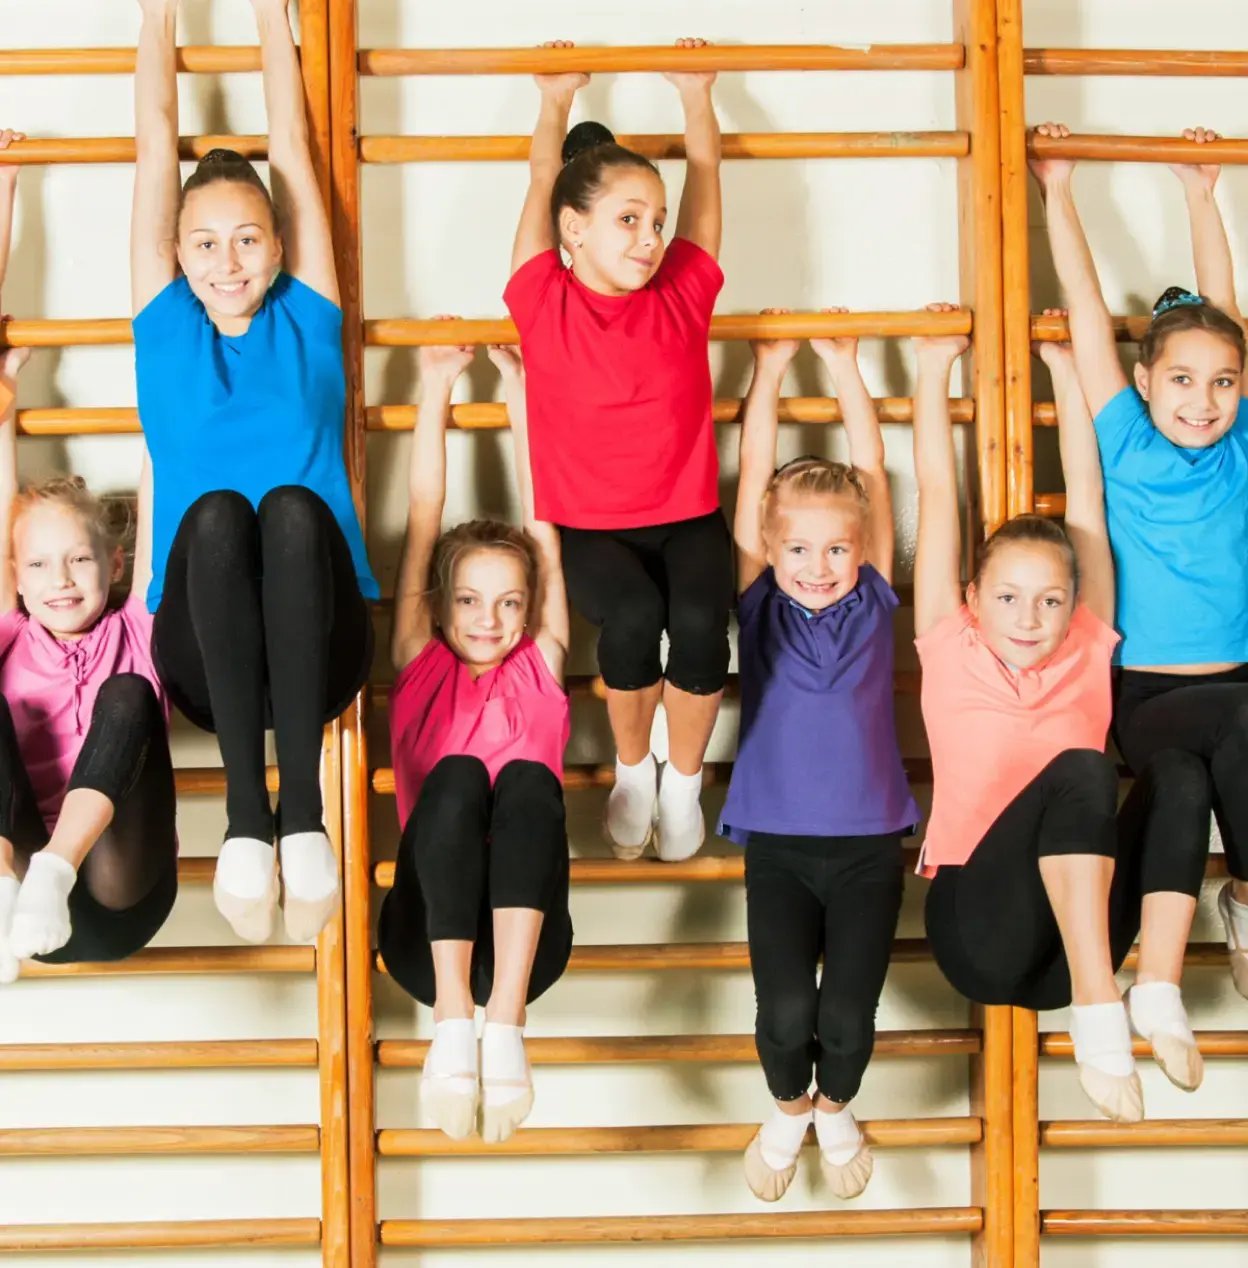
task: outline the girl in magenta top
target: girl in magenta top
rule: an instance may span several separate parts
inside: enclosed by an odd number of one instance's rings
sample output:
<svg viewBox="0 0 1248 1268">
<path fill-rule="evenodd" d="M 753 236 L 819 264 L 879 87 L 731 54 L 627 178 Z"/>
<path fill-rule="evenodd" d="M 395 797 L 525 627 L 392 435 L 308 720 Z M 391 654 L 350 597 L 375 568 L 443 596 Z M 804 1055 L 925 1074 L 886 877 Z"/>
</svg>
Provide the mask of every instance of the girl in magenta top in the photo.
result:
<svg viewBox="0 0 1248 1268">
<path fill-rule="evenodd" d="M 652 162 L 618 145 L 606 127 L 585 121 L 565 135 L 572 99 L 589 77 L 576 73 L 537 76 L 543 100 L 530 155 L 531 182 L 520 220 L 505 299 L 518 327 L 525 357 L 536 516 L 558 525 L 570 601 L 600 632 L 598 655 L 617 752 L 616 779 L 606 807 L 605 831 L 618 858 L 638 858 L 656 834 L 659 858 L 676 861 L 696 853 L 706 834 L 700 803 L 701 767 L 729 667 L 728 617 L 733 598 L 731 541 L 719 505 L 707 342 L 713 307 L 724 278 L 717 262 L 721 236 L 720 141 L 711 96 L 714 73 L 670 73 L 686 115 L 686 180 L 670 246 L 663 240 L 669 214 L 664 183 Z M 649 743 L 660 699 L 667 718 L 668 754 L 661 787 Z M 670 643 L 665 666 L 659 652 L 664 631 Z"/>
<path fill-rule="evenodd" d="M 36 958 L 57 963 L 122 959 L 146 945 L 165 921 L 176 897 L 175 793 L 167 733 L 167 706 L 150 656 L 151 622 L 141 598 L 150 572 L 150 481 L 141 482 L 132 593 L 119 607 L 110 605 L 110 589 L 122 577 L 124 558 L 103 507 L 77 479 L 57 479 L 17 493 L 14 395 L 16 378 L 29 350 L 0 348 L 0 527 L 4 545 L 0 567 L 0 984 L 15 980 L 20 959 Z M 7 258 L 15 169 L 0 166 L 0 282 Z"/>
<path fill-rule="evenodd" d="M 570 954 L 573 933 L 568 907 L 569 866 L 562 783 L 563 757 L 571 720 L 563 680 L 569 625 L 556 529 L 532 519 L 521 364 L 515 350 L 495 348 L 490 355 L 504 375 L 527 528 L 481 519 L 442 532 L 446 463 L 444 431 L 453 384 L 474 355 L 471 347 L 427 347 L 421 351 L 422 403 L 411 450 L 409 523 L 397 584 L 391 654 L 397 675 L 390 701 L 391 746 L 402 832 L 392 888 L 380 912 L 379 946 L 388 971 L 413 997 L 434 1008 L 434 1036 L 422 1073 L 422 1101 L 437 1125 L 455 1139 L 473 1133 L 481 1106 L 481 1134 L 492 1142 L 506 1140 L 532 1109 L 533 1091 L 522 1040 L 526 1006 L 560 978 Z M 475 1016 L 477 1004 L 485 1007 L 479 1062 Z"/>
</svg>

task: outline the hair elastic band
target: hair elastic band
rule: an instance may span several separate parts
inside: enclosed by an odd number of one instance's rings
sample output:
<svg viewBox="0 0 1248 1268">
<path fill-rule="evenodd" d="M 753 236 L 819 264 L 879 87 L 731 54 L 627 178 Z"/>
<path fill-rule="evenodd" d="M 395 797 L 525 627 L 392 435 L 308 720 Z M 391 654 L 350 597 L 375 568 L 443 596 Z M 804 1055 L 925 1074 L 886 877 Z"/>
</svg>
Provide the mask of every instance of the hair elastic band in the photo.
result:
<svg viewBox="0 0 1248 1268">
<path fill-rule="evenodd" d="M 1161 297 L 1154 307 L 1152 315 L 1154 319 L 1174 309 L 1182 307 L 1195 307 L 1204 306 L 1206 301 L 1199 295 L 1177 288 L 1173 288 Z"/>
</svg>

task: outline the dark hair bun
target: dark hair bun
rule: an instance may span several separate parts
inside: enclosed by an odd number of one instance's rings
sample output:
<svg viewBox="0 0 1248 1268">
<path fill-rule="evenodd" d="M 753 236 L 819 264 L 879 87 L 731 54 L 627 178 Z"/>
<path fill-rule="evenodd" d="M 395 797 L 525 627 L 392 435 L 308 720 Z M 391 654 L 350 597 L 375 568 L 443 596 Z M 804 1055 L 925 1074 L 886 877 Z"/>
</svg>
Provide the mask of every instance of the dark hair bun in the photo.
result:
<svg viewBox="0 0 1248 1268">
<path fill-rule="evenodd" d="M 574 126 L 567 134 L 562 147 L 562 158 L 565 165 L 580 154 L 597 147 L 615 143 L 615 135 L 603 125 L 594 121 L 583 121 Z"/>
<path fill-rule="evenodd" d="M 1170 286 L 1162 293 L 1155 302 L 1152 309 L 1153 320 L 1174 308 L 1185 307 L 1199 307 L 1205 302 L 1201 296 L 1179 286 Z"/>
</svg>

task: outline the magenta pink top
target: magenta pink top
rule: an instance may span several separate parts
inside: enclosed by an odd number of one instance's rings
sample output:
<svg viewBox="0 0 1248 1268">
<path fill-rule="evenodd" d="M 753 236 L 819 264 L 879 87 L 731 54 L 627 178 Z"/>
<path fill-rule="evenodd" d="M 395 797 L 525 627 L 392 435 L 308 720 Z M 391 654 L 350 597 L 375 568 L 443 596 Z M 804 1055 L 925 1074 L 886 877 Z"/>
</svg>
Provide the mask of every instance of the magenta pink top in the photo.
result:
<svg viewBox="0 0 1248 1268">
<path fill-rule="evenodd" d="M 153 684 L 167 716 L 169 707 L 151 656 L 152 619 L 141 597 L 131 596 L 120 609 L 108 610 L 80 640 L 62 641 L 19 609 L 0 615 L 0 689 L 10 709 L 23 762 L 30 777 L 41 814 L 50 831 L 58 815 L 72 770 L 90 727 L 96 697 L 103 683 L 115 673 L 139 673 Z"/>
<path fill-rule="evenodd" d="M 508 761 L 527 760 L 543 763 L 562 781 L 563 755 L 570 732 L 569 699 L 532 639 L 526 634 L 501 664 L 475 678 L 442 639 L 435 636 L 400 673 L 392 689 L 390 703 L 390 735 L 400 822 L 406 824 L 428 774 L 443 757 L 454 755 L 476 756 L 487 768 L 492 782 Z"/>
</svg>

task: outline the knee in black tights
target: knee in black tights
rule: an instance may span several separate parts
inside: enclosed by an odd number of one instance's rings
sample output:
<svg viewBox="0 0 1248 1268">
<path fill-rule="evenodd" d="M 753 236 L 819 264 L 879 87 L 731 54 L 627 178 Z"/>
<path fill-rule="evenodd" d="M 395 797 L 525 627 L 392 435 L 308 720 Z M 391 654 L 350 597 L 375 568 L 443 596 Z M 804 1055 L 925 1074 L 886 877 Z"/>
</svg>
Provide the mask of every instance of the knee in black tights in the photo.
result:
<svg viewBox="0 0 1248 1268">
<path fill-rule="evenodd" d="M 283 485 L 274 488 L 264 495 L 256 512 L 262 533 L 267 539 L 274 530 L 291 534 L 292 539 L 316 539 L 320 534 L 327 509 L 322 499 L 312 490 L 300 485 Z"/>
<path fill-rule="evenodd" d="M 1202 757 L 1182 749 L 1163 749 L 1151 755 L 1139 775 L 1147 805 L 1140 862 L 1140 891 L 1144 893 L 1175 892 L 1198 897 L 1203 881 L 1209 845 L 1213 798 L 1213 781 L 1208 767 Z"/>
<path fill-rule="evenodd" d="M 817 1019 L 817 1001 L 813 985 L 794 982 L 781 986 L 773 983 L 766 993 L 757 992 L 756 1040 L 759 1055 L 772 1095 L 780 1099 L 792 1099 L 806 1091 L 809 1085 Z"/>
<path fill-rule="evenodd" d="M 1044 817 L 1038 842 L 1038 856 L 1069 854 L 1099 854 L 1112 858 L 1116 853 L 1115 817 L 1118 781 L 1116 767 L 1104 753 L 1089 749 L 1072 749 L 1064 751 L 1051 761 L 1043 773 L 1046 792 Z"/>
<path fill-rule="evenodd" d="M 657 589 L 630 592 L 628 603 L 619 605 L 604 619 L 598 650 L 600 670 L 608 687 L 620 690 L 637 690 L 653 684 L 661 675 L 659 655 L 662 636 L 667 618 L 666 606 Z"/>
<path fill-rule="evenodd" d="M 518 759 L 505 765 L 495 780 L 491 824 L 490 868 L 490 901 L 493 908 L 522 907 L 546 912 L 552 909 L 556 888 L 568 871 L 565 811 L 562 787 L 553 772 L 542 763 Z"/>
<path fill-rule="evenodd" d="M 668 628 L 670 647 L 666 677 L 677 688 L 694 694 L 712 694 L 724 688 L 730 656 L 728 637 L 728 610 L 709 603 L 688 603 L 673 595 Z"/>
<path fill-rule="evenodd" d="M 93 720 L 113 724 L 129 722 L 133 720 L 152 721 L 161 717 L 161 707 L 151 682 L 141 674 L 129 672 L 112 674 L 100 687 L 93 710 Z"/>
<path fill-rule="evenodd" d="M 182 527 L 191 533 L 194 544 L 210 546 L 216 552 L 233 544 L 246 542 L 255 531 L 256 513 L 247 498 L 234 490 L 216 490 L 203 495 L 190 506 L 183 517 Z"/>
</svg>

